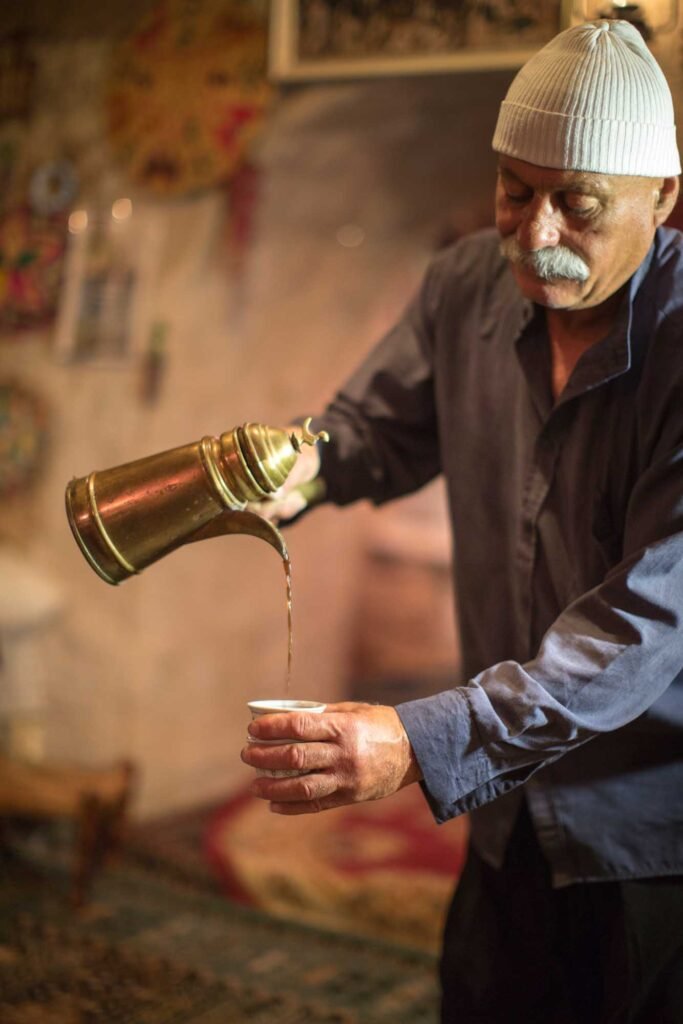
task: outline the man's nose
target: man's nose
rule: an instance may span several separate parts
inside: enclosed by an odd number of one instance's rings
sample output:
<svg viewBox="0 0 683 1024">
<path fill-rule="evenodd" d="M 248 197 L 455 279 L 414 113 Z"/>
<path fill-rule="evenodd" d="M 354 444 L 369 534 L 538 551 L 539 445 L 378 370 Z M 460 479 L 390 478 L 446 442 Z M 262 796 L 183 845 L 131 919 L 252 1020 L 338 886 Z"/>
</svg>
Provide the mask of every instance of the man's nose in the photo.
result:
<svg viewBox="0 0 683 1024">
<path fill-rule="evenodd" d="M 560 241 L 561 234 L 559 221 L 560 213 L 549 201 L 540 199 L 529 204 L 516 231 L 517 240 L 523 250 L 530 251 L 557 246 Z"/>
</svg>

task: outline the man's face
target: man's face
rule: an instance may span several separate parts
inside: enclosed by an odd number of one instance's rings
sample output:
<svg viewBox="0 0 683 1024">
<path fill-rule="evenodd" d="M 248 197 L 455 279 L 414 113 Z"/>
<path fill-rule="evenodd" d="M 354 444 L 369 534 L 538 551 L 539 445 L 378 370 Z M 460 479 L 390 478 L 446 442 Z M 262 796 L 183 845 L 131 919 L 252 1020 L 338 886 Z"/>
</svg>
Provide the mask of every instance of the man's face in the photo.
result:
<svg viewBox="0 0 683 1024">
<path fill-rule="evenodd" d="M 655 228 L 661 221 L 656 214 L 658 191 L 663 179 L 606 175 L 544 168 L 505 156 L 500 156 L 496 196 L 496 225 L 501 236 L 503 253 L 509 260 L 518 286 L 526 298 L 551 309 L 579 310 L 597 306 L 614 294 L 631 276 L 643 260 L 651 244 Z"/>
</svg>

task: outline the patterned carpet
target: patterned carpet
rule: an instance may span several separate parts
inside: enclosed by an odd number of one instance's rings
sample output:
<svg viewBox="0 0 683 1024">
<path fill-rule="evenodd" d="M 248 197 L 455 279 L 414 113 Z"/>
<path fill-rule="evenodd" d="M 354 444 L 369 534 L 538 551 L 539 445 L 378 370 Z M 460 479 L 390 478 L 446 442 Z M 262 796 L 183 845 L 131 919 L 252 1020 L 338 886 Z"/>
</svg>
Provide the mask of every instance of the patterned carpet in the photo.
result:
<svg viewBox="0 0 683 1024">
<path fill-rule="evenodd" d="M 419 787 L 412 785 L 384 800 L 360 804 L 295 819 L 270 813 L 266 804 L 245 794 L 238 795 L 211 815 L 205 837 L 206 853 L 229 895 L 274 914 L 318 926 L 390 941 L 437 954 L 445 915 L 466 854 L 468 827 L 464 817 L 437 827 Z"/>
<path fill-rule="evenodd" d="M 0 1021 L 4 1024 L 297 1024 L 432 1024 L 437 1020 L 437 995 L 434 958 L 427 954 L 279 920 L 232 902 L 202 886 L 128 861 L 105 869 L 96 877 L 89 905 L 78 914 L 68 906 L 68 856 L 39 836 L 40 842 L 5 849 L 0 867 Z"/>
</svg>

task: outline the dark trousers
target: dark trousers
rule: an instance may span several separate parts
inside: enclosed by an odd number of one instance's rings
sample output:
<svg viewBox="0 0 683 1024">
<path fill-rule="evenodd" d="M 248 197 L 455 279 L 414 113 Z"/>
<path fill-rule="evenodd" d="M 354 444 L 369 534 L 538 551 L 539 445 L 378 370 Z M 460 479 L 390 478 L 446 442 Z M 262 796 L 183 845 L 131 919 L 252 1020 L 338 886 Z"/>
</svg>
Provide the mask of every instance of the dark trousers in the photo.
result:
<svg viewBox="0 0 683 1024">
<path fill-rule="evenodd" d="M 541 854 L 525 803 L 514 830 L 503 868 L 495 871 L 471 851 L 446 920 L 441 968 L 442 1024 L 683 1024 L 683 876 L 632 881 L 577 884 L 553 890 L 547 863 Z"/>
</svg>

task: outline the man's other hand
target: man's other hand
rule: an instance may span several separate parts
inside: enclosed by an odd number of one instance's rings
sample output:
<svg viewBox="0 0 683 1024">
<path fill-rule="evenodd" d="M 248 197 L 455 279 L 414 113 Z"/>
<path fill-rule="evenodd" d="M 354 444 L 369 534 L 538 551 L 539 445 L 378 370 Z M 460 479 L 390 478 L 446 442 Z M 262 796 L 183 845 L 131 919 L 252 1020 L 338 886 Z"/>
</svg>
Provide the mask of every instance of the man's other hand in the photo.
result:
<svg viewBox="0 0 683 1024">
<path fill-rule="evenodd" d="M 261 502 L 256 502 L 248 504 L 248 510 L 256 513 L 276 525 L 290 521 L 311 505 L 316 504 L 324 498 L 324 483 L 318 476 L 320 468 L 320 457 L 317 445 L 308 446 L 304 444 L 289 475 L 282 486 L 267 499 Z M 301 433 L 301 428 L 294 426 L 286 427 L 287 433 Z"/>
</svg>

